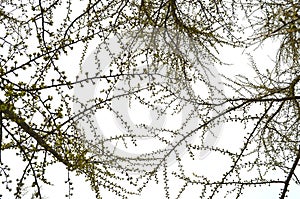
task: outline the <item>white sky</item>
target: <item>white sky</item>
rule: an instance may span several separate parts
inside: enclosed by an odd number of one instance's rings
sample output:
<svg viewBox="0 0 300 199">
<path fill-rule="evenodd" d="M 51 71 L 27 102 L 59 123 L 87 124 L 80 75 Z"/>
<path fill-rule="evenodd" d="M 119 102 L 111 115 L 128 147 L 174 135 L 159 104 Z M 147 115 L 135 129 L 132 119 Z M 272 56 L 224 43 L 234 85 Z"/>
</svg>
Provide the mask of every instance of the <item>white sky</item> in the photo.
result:
<svg viewBox="0 0 300 199">
<path fill-rule="evenodd" d="M 47 186 L 42 187 L 44 192 L 48 197 L 48 199 L 62 198 L 66 194 L 67 186 L 64 182 L 67 178 L 67 174 L 62 165 L 58 165 L 49 167 L 48 177 L 56 184 L 53 187 Z M 223 66 L 217 67 L 219 71 L 223 72 L 230 71 L 228 75 L 232 75 L 232 70 L 236 73 L 251 74 L 251 71 L 247 67 L 247 58 L 237 49 L 224 49 L 221 55 L 225 60 L 234 64 L 231 66 Z M 243 137 L 239 130 L 243 130 L 237 125 L 225 124 L 221 135 L 217 144 L 221 146 L 225 145 L 229 146 L 230 145 L 234 147 L 234 142 L 239 142 Z M 240 198 L 245 199 L 250 199 L 255 198 L 259 199 L 270 198 L 276 198 L 282 185 L 277 186 L 273 185 L 270 188 L 266 187 L 245 191 L 244 195 Z M 83 198 L 88 199 L 93 199 L 94 195 L 82 176 L 78 177 L 73 177 L 74 187 L 74 198 L 79 199 Z M 153 184 L 152 186 L 148 186 L 139 196 L 129 198 L 133 199 L 140 199 L 161 198 L 164 196 L 163 185 L 159 185 Z M 224 162 L 220 162 L 219 158 L 209 155 L 204 159 L 202 160 L 204 165 L 201 165 L 207 175 L 213 174 L 218 172 L 220 165 L 227 164 Z M 271 43 L 265 46 L 265 49 L 259 49 L 254 53 L 256 62 L 264 64 L 270 62 L 268 56 L 274 54 L 274 45 Z M 290 185 L 289 199 L 294 199 L 299 198 L 300 186 L 294 185 Z M 182 198 L 190 198 L 188 199 L 199 198 L 193 194 L 198 192 L 197 186 L 192 188 L 188 188 Z M 104 191 L 104 199 L 118 198 L 114 195 Z M 145 112 L 141 113 L 134 112 L 136 113 L 129 116 L 139 118 L 145 114 Z M 17 162 L 14 169 L 16 174 L 21 172 L 16 170 L 18 170 L 18 166 L 23 163 Z M 114 120 L 107 124 L 108 128 L 114 126 Z M 175 187 L 179 183 L 171 181 L 171 187 Z M 13 162 L 13 154 L 10 154 L 11 159 Z M 8 157 L 8 155 L 3 155 L 3 157 Z M 147 148 L 147 145 L 143 146 Z"/>
</svg>

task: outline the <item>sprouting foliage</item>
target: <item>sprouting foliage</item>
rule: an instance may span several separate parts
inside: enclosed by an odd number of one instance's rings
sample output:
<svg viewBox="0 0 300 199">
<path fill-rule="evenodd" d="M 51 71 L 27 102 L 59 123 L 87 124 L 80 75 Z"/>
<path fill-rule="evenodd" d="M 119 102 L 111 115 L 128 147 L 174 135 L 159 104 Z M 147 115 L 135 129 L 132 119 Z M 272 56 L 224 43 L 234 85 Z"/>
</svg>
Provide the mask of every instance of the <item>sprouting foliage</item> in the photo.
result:
<svg viewBox="0 0 300 199">
<path fill-rule="evenodd" d="M 286 198 L 291 183 L 300 183 L 296 173 L 300 158 L 299 132 L 300 108 L 300 69 L 299 65 L 300 33 L 300 2 L 296 0 L 235 0 L 231 1 L 209 0 L 189 1 L 177 0 L 131 0 L 82 1 L 40 0 L 10 1 L 1 1 L 0 13 L 0 179 L 5 189 L 13 193 L 15 198 L 22 198 L 27 191 L 34 198 L 45 198 L 42 187 L 54 183 L 46 179 L 50 165 L 63 164 L 68 173 L 66 197 L 72 198 L 74 188 L 69 174 L 83 175 L 89 183 L 97 198 L 101 198 L 103 188 L 124 199 L 139 194 L 152 182 L 161 183 L 165 191 L 164 198 L 183 198 L 190 187 L 197 187 L 197 198 L 242 198 L 245 189 L 280 184 L 279 198 Z M 222 47 L 227 46 L 247 50 L 261 45 L 270 40 L 280 44 L 272 66 L 262 66 L 249 54 L 249 62 L 255 74 L 254 79 L 243 73 L 234 78 L 222 75 L 223 85 L 213 65 L 225 64 L 219 54 Z M 243 127 L 240 147 L 236 150 L 215 144 L 222 124 L 238 124 Z M 153 125 L 129 123 L 127 115 L 122 113 L 123 108 L 117 105 L 132 106 L 135 100 L 152 111 Z M 99 111 L 107 111 L 115 115 L 116 119 L 123 129 L 123 134 L 98 135 L 104 121 L 97 123 L 95 115 Z M 208 154 L 215 155 L 227 163 L 211 177 L 193 165 L 203 164 L 201 158 Z M 141 154 L 126 154 L 116 146 L 139 147 L 144 143 L 139 141 L 150 138 L 164 148 Z M 183 115 L 180 127 L 173 129 L 163 125 L 167 113 L 171 115 Z M 16 159 L 22 162 L 19 169 L 23 172 L 15 179 L 10 171 L 9 159 Z M 200 84 L 206 86 L 209 97 L 195 93 L 195 86 Z M 85 61 L 94 45 L 98 44 L 90 58 L 95 61 L 87 66 Z M 179 190 L 173 190 L 169 181 L 178 181 Z M 112 37 L 116 38 L 119 51 L 110 45 Z M 97 89 L 97 95 L 83 95 L 91 89 Z M 231 96 L 223 94 L 226 89 L 233 91 Z M 230 136 L 226 130 L 223 136 Z M 175 163 L 171 168 L 169 162 Z M 103 51 L 108 53 L 103 57 Z M 15 154 L 9 157 L 5 154 Z"/>
</svg>

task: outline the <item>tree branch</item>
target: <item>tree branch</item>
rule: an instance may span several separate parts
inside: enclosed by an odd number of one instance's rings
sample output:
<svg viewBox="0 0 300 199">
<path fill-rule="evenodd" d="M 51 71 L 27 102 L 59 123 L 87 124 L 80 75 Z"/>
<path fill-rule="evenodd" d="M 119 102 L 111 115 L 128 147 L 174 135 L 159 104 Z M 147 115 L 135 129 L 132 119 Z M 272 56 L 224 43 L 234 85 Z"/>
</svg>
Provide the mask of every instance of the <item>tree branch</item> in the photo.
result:
<svg viewBox="0 0 300 199">
<path fill-rule="evenodd" d="M 299 146 L 296 158 L 291 169 L 290 168 L 289 176 L 288 174 L 286 181 L 285 179 L 284 188 L 281 194 L 280 199 L 284 199 L 287 193 L 289 184 L 291 179 L 294 174 L 296 168 L 299 162 L 300 158 L 300 144 Z"/>
<path fill-rule="evenodd" d="M 16 114 L 13 110 L 13 106 L 4 102 L 0 100 L 0 111 L 9 119 L 14 122 L 28 134 L 36 140 L 38 144 L 42 147 L 47 151 L 53 155 L 58 161 L 64 164 L 68 167 L 71 167 L 71 163 L 69 162 L 65 159 L 55 150 L 45 142 L 45 140 L 30 127 L 25 121 L 26 120 Z"/>
</svg>

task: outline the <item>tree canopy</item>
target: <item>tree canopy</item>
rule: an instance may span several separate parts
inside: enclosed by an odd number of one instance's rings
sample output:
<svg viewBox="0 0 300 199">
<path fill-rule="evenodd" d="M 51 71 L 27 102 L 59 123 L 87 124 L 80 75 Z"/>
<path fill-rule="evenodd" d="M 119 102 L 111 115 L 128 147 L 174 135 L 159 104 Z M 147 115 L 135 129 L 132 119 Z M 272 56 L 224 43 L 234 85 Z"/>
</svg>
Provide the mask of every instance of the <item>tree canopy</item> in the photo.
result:
<svg viewBox="0 0 300 199">
<path fill-rule="evenodd" d="M 190 187 L 197 187 L 197 198 L 241 198 L 245 190 L 259 186 L 279 186 L 278 197 L 282 199 L 287 197 L 290 184 L 300 184 L 297 174 L 300 156 L 299 132 L 300 106 L 300 69 L 299 65 L 300 41 L 300 2 L 296 0 L 235 0 L 231 1 L 209 0 L 188 1 L 170 0 L 152 0 L 130 1 L 124 0 L 88 1 L 34 0 L 18 1 L 2 0 L 0 7 L 0 153 L 0 179 L 7 190 L 16 198 L 22 198 L 27 191 L 35 198 L 44 198 L 42 187 L 53 183 L 46 178 L 50 165 L 63 164 L 68 173 L 85 176 L 97 198 L 101 198 L 104 189 L 124 199 L 140 193 L 153 182 L 163 183 L 165 192 L 164 198 L 183 198 Z M 232 77 L 217 72 L 215 65 L 230 68 L 219 53 L 224 47 L 241 49 L 249 53 L 249 64 L 255 75 L 242 74 Z M 244 138 L 239 141 L 237 149 L 218 145 L 217 141 L 223 124 L 238 124 L 241 128 L 239 134 Z M 135 100 L 152 111 L 152 125 L 130 123 L 127 109 Z M 270 41 L 279 46 L 271 64 L 260 66 L 250 52 Z M 123 132 L 116 134 L 114 128 L 105 136 L 100 131 L 106 120 L 98 122 L 96 116 L 102 110 L 114 115 Z M 164 148 L 141 154 L 126 153 L 118 147 L 143 147 L 143 140 L 152 138 Z M 211 177 L 200 166 L 212 154 L 226 163 Z M 168 115 L 182 115 L 180 127 L 173 129 L 163 125 Z M 20 166 L 21 174 L 15 178 L 9 163 L 12 158 L 23 162 Z M 72 181 L 69 177 L 66 182 L 70 186 L 65 197 L 72 198 Z M 231 137 L 230 129 L 224 129 L 222 136 Z M 178 189 L 171 188 L 170 181 L 178 182 Z M 208 95 L 204 94 L 199 85 L 206 87 Z"/>
</svg>

